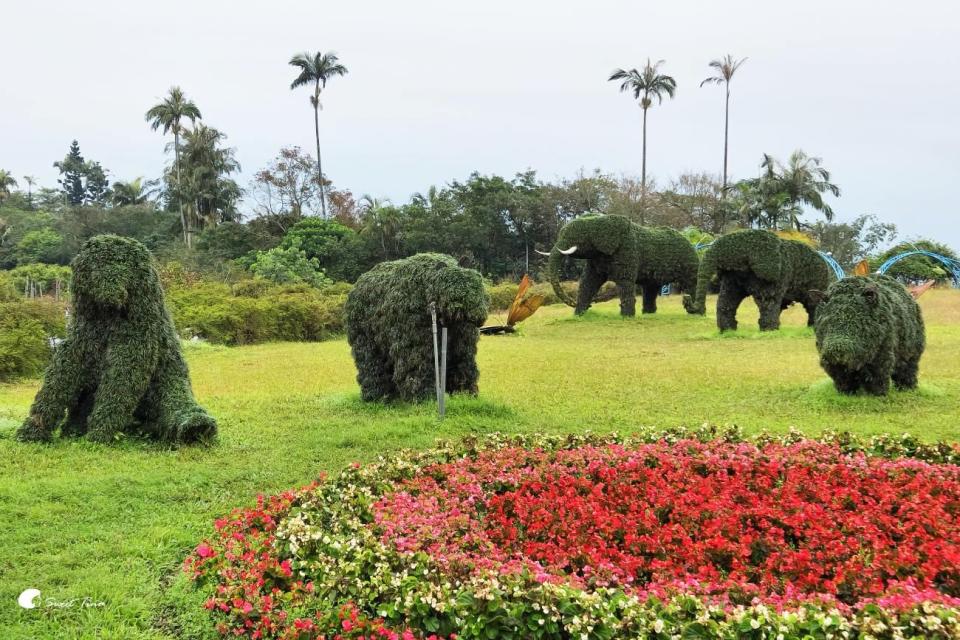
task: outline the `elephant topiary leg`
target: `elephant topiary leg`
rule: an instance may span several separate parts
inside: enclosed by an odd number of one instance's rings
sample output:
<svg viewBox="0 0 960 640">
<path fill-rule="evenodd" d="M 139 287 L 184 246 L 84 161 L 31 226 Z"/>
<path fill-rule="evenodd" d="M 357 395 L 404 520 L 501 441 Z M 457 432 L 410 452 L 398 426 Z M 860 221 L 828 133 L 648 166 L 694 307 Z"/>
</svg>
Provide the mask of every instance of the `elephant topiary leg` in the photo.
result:
<svg viewBox="0 0 960 640">
<path fill-rule="evenodd" d="M 364 332 L 353 335 L 352 350 L 358 373 L 357 379 L 361 389 L 361 396 L 364 401 L 370 401 L 393 397 L 398 393 L 393 378 L 394 371 L 392 361 L 386 352 L 381 350 L 372 336 Z"/>
<path fill-rule="evenodd" d="M 478 390 L 478 384 L 479 374 L 475 359 L 477 347 L 478 331 L 475 327 L 458 327 L 451 330 L 449 338 L 448 349 L 447 388 L 450 393 L 465 393 L 476 394 Z"/>
<path fill-rule="evenodd" d="M 760 313 L 758 324 L 761 331 L 765 331 L 778 330 L 780 326 L 780 317 L 782 309 L 782 292 L 767 287 L 763 287 L 753 296 Z"/>
<path fill-rule="evenodd" d="M 28 416 L 16 433 L 16 439 L 20 441 L 49 441 L 78 394 L 84 369 L 82 353 L 74 340 L 66 340 L 57 350 L 52 361 L 45 374 L 43 383 L 30 409 Z"/>
<path fill-rule="evenodd" d="M 393 382 L 401 399 L 409 401 L 416 401 L 428 398 L 435 392 L 435 376 L 432 341 L 429 330 L 424 327 L 415 327 L 391 346 L 391 357 L 393 361 Z"/>
<path fill-rule="evenodd" d="M 575 314 L 580 315 L 586 312 L 590 307 L 594 298 L 601 287 L 607 280 L 607 274 L 598 270 L 592 261 L 588 261 L 585 267 L 579 283 Z"/>
<path fill-rule="evenodd" d="M 656 313 L 657 309 L 657 299 L 662 288 L 662 284 L 648 281 L 643 283 L 642 284 L 642 292 L 643 298 L 642 313 L 647 314 Z"/>
<path fill-rule="evenodd" d="M 736 276 L 732 275 L 723 275 L 720 279 L 720 287 L 717 305 L 717 325 L 720 331 L 737 330 L 737 325 L 736 313 L 742 301 L 747 295 Z"/>
<path fill-rule="evenodd" d="M 633 279 L 628 279 L 617 282 L 620 300 L 620 315 L 626 317 L 631 317 L 635 316 L 636 297 L 636 284 Z"/>
</svg>

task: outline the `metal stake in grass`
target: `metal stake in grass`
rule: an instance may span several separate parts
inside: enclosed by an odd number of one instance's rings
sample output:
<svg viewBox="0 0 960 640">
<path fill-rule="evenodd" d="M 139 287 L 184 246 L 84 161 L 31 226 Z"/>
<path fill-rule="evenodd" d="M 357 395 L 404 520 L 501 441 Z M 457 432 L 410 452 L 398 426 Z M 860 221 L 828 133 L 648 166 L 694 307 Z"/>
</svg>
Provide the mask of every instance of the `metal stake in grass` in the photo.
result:
<svg viewBox="0 0 960 640">
<path fill-rule="evenodd" d="M 429 308 L 432 320 L 431 325 L 433 340 L 434 366 L 435 372 L 435 385 L 438 407 L 439 420 L 444 418 L 445 410 L 446 370 L 447 348 L 447 327 L 442 327 L 442 365 L 441 362 L 441 354 L 438 346 L 437 315 L 435 303 L 430 303 Z"/>
</svg>

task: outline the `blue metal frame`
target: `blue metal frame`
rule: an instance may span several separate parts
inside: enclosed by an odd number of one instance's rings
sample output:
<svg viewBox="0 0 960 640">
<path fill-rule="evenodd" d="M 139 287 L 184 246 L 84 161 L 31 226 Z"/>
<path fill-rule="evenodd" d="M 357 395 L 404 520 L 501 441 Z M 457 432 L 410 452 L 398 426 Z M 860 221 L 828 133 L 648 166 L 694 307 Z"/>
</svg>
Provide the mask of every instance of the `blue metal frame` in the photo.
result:
<svg viewBox="0 0 960 640">
<path fill-rule="evenodd" d="M 923 255 L 937 260 L 947 267 L 951 273 L 954 287 L 960 287 L 960 262 L 934 252 L 919 249 L 917 250 L 909 251 L 893 256 L 887 260 L 878 268 L 877 273 L 883 274 L 891 267 L 898 262 L 910 256 L 917 255 Z"/>
<path fill-rule="evenodd" d="M 823 258 L 828 265 L 832 269 L 837 280 L 842 280 L 845 276 L 844 268 L 827 252 L 818 251 L 817 253 Z"/>
</svg>

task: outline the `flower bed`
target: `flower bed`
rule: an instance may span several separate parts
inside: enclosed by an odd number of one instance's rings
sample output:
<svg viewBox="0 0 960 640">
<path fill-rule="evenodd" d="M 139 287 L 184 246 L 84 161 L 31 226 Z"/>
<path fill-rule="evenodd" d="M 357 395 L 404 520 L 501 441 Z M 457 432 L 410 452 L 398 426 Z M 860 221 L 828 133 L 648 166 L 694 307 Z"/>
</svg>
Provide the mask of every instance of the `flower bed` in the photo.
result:
<svg viewBox="0 0 960 640">
<path fill-rule="evenodd" d="M 418 453 L 410 452 L 364 467 L 355 465 L 334 478 L 271 498 L 216 522 L 217 536 L 195 548 L 184 567 L 211 595 L 207 602 L 222 634 L 260 638 L 699 638 L 960 637 L 960 447 L 881 438 L 862 443 L 846 436 L 743 439 L 737 432 L 646 433 L 635 437 L 490 438 Z"/>
</svg>

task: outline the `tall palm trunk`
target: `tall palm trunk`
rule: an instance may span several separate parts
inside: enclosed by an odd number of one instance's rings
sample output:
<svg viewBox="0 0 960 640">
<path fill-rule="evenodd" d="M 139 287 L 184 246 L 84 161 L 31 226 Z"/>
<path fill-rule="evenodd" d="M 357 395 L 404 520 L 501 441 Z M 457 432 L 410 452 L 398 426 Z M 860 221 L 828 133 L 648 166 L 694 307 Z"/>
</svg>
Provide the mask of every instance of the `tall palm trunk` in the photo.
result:
<svg viewBox="0 0 960 640">
<path fill-rule="evenodd" d="M 647 188 L 646 185 L 646 167 L 647 145 L 647 108 L 643 107 L 643 114 L 642 139 L 642 158 L 641 199 L 640 224 L 645 225 L 646 199 Z"/>
<path fill-rule="evenodd" d="M 318 179 L 320 190 L 322 213 L 323 219 L 327 219 L 327 215 L 325 201 L 322 166 L 320 150 L 319 129 L 319 83 L 318 81 L 314 96 L 313 105 L 315 112 L 315 131 L 316 147 L 318 166 Z"/>
<path fill-rule="evenodd" d="M 724 149 L 723 174 L 722 188 L 721 195 L 721 199 L 725 196 L 728 178 L 728 143 L 729 121 L 729 101 L 730 97 L 729 86 L 727 82 L 726 87 L 725 118 Z"/>
<path fill-rule="evenodd" d="M 180 162 L 180 155 L 179 134 L 178 125 L 174 127 L 175 142 L 175 164 L 177 179 L 177 196 L 179 213 L 184 236 L 185 245 L 189 248 L 191 245 L 191 240 L 189 232 L 188 225 L 184 212 L 182 198 L 182 188 Z"/>
</svg>

